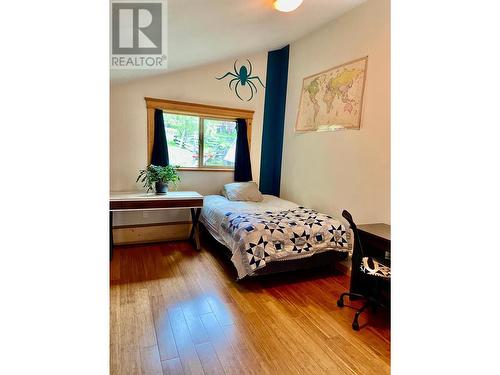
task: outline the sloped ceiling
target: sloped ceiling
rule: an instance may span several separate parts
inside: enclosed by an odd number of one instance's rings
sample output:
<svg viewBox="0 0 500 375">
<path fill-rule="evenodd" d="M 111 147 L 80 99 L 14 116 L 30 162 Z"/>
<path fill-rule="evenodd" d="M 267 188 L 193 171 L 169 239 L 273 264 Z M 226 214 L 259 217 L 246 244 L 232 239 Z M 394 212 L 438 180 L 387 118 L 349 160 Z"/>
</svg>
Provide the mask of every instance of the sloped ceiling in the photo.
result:
<svg viewBox="0 0 500 375">
<path fill-rule="evenodd" d="M 168 0 L 168 70 L 111 70 L 111 83 L 118 83 L 153 75 L 166 73 L 197 66 L 251 53 L 279 48 L 316 29 L 364 2 L 366 0 L 305 0 L 298 9 L 290 13 L 277 12 L 272 6 L 273 0 Z"/>
</svg>

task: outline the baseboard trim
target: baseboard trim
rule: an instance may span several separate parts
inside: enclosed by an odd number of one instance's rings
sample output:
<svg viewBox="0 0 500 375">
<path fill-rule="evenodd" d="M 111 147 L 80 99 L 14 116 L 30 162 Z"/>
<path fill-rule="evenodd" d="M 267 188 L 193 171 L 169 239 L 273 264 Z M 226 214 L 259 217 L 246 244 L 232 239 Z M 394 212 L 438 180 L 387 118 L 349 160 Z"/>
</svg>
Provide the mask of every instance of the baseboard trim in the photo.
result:
<svg viewBox="0 0 500 375">
<path fill-rule="evenodd" d="M 191 222 L 185 221 L 181 222 L 154 223 L 130 225 L 113 226 L 113 237 L 115 245 L 120 245 L 146 243 L 150 243 L 188 239 L 191 229 Z"/>
</svg>

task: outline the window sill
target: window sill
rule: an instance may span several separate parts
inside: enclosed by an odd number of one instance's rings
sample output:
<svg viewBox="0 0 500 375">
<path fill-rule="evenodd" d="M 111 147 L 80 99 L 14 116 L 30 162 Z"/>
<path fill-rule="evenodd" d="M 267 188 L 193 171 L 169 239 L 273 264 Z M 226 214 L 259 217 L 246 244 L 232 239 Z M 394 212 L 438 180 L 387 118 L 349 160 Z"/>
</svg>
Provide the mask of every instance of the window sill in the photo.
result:
<svg viewBox="0 0 500 375">
<path fill-rule="evenodd" d="M 187 167 L 181 167 L 176 169 L 179 171 L 201 171 L 206 172 L 204 171 L 215 172 L 234 172 L 234 168 L 228 169 L 230 168 L 224 168 L 212 167 L 214 168 L 206 167 L 200 167 L 202 168 L 194 167 L 193 168 Z"/>
</svg>

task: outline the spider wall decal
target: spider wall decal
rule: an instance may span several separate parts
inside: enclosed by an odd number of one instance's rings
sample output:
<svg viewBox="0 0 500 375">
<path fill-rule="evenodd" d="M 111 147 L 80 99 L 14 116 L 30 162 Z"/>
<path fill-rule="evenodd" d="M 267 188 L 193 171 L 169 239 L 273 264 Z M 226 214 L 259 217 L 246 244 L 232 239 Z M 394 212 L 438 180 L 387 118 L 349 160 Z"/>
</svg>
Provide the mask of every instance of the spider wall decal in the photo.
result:
<svg viewBox="0 0 500 375">
<path fill-rule="evenodd" d="M 249 65 L 249 69 L 244 65 L 240 66 L 239 71 L 236 69 L 237 59 L 234 63 L 234 72 L 228 72 L 224 75 L 215 79 L 222 80 L 228 76 L 233 77 L 229 83 L 229 87 L 232 92 L 232 83 L 237 82 L 234 86 L 236 94 L 240 100 L 243 100 L 238 91 L 238 86 L 240 85 L 245 86 L 248 82 L 248 87 L 250 88 L 251 96 L 247 101 L 249 101 L 253 98 L 254 94 L 254 89 L 257 94 L 257 88 L 255 84 L 252 80 L 257 80 L 265 89 L 264 85 L 258 76 L 252 76 L 252 66 L 251 62 L 247 59 Z"/>
</svg>

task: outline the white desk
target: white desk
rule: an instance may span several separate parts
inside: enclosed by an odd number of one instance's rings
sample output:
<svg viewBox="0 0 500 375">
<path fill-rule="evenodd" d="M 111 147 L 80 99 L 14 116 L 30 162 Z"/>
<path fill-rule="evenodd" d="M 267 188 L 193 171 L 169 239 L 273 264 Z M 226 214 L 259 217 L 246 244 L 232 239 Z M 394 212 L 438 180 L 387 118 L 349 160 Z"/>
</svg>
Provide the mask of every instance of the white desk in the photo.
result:
<svg viewBox="0 0 500 375">
<path fill-rule="evenodd" d="M 192 229 L 190 235 L 190 239 L 195 241 L 196 250 L 200 250 L 198 224 L 199 215 L 203 206 L 203 196 L 197 192 L 191 191 L 173 191 L 162 195 L 158 195 L 154 193 L 136 192 L 111 192 L 110 195 L 110 257 L 112 257 L 113 241 L 112 227 L 113 223 L 113 211 L 151 210 L 180 209 L 190 209 L 192 221 Z"/>
</svg>

